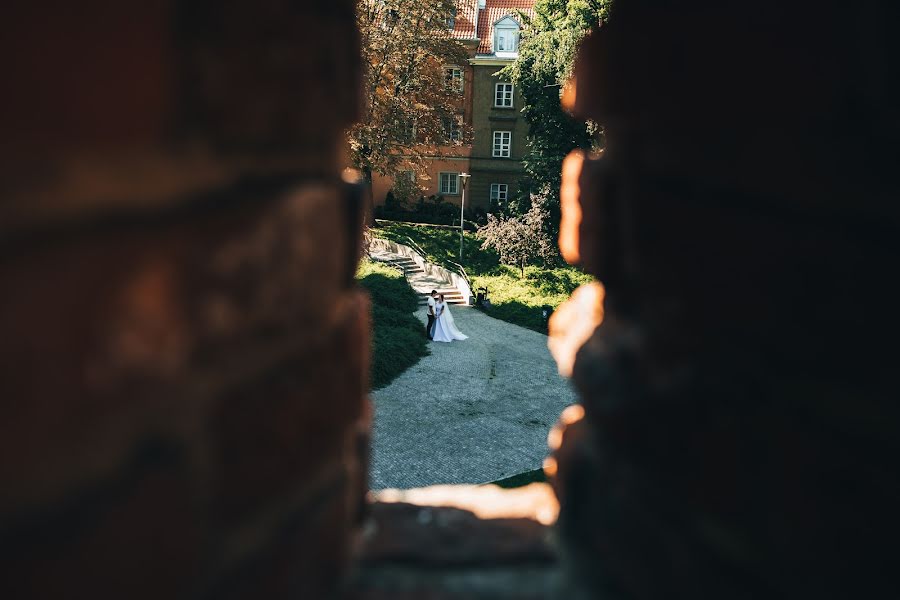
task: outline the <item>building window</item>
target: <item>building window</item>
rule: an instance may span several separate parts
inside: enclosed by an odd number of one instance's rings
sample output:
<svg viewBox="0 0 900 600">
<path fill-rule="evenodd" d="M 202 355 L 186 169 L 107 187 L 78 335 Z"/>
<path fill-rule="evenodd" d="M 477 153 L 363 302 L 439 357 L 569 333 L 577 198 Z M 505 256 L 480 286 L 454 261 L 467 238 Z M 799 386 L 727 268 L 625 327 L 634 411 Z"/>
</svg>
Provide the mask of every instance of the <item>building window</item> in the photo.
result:
<svg viewBox="0 0 900 600">
<path fill-rule="evenodd" d="M 444 195 L 459 195 L 459 173 L 449 173 L 441 172 L 439 175 L 439 194 Z"/>
<path fill-rule="evenodd" d="M 463 92 L 464 80 L 462 69 L 457 67 L 445 67 L 445 82 L 447 89 L 459 92 Z"/>
<path fill-rule="evenodd" d="M 411 143 L 415 142 L 417 135 L 416 123 L 414 119 L 408 119 L 404 117 L 395 118 L 394 124 L 396 127 L 398 138 L 406 143 Z"/>
<path fill-rule="evenodd" d="M 454 7 L 450 15 L 447 19 L 447 25 L 448 29 L 453 30 L 455 27 L 455 20 L 457 13 L 457 8 Z"/>
<path fill-rule="evenodd" d="M 511 29 L 500 29 L 497 33 L 497 52 L 516 52 L 517 48 L 518 32 Z"/>
<path fill-rule="evenodd" d="M 513 106 L 513 84 L 509 83 L 497 83 L 495 87 L 495 107 L 512 108 Z"/>
<path fill-rule="evenodd" d="M 510 150 L 511 150 L 511 131 L 495 131 L 493 135 L 493 157 L 507 158 L 511 156 Z"/>
<path fill-rule="evenodd" d="M 461 137 L 461 119 L 457 116 L 452 117 L 448 117 L 443 120 L 444 133 L 446 142 L 455 143 L 460 141 Z"/>
<path fill-rule="evenodd" d="M 519 30 L 519 23 L 511 17 L 507 16 L 495 24 L 494 43 L 494 52 L 499 53 L 513 54 L 518 52 Z"/>
<path fill-rule="evenodd" d="M 492 183 L 490 189 L 490 196 L 491 206 L 505 204 L 508 199 L 508 184 Z"/>
</svg>

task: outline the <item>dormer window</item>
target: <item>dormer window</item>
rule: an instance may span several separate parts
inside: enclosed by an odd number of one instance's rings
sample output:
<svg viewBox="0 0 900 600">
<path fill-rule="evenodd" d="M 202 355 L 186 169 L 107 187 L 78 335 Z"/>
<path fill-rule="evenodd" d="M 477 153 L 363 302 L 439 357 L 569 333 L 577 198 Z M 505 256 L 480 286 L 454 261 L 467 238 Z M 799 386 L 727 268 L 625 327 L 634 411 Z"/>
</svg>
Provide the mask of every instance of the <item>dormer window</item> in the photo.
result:
<svg viewBox="0 0 900 600">
<path fill-rule="evenodd" d="M 510 29 L 508 30 L 498 30 L 497 35 L 497 52 L 513 52 L 517 50 L 517 31 Z"/>
<path fill-rule="evenodd" d="M 507 55 L 515 55 L 518 51 L 519 32 L 520 28 L 519 23 L 511 17 L 507 16 L 496 23 L 494 27 L 494 50 L 496 54 Z"/>
</svg>

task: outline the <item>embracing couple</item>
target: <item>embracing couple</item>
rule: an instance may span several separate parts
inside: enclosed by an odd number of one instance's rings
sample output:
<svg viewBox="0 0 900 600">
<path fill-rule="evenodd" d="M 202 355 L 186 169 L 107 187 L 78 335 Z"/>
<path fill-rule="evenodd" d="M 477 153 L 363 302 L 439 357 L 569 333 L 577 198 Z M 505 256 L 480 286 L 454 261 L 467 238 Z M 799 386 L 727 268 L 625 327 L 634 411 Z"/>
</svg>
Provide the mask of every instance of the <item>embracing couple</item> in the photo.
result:
<svg viewBox="0 0 900 600">
<path fill-rule="evenodd" d="M 445 300 L 443 294 L 438 294 L 436 290 L 432 290 L 427 299 L 428 306 L 427 313 L 428 320 L 427 325 L 426 332 L 429 339 L 438 342 L 450 342 L 456 340 L 465 340 L 468 336 L 464 335 L 456 328 L 452 314 L 450 312 L 448 303 Z"/>
</svg>

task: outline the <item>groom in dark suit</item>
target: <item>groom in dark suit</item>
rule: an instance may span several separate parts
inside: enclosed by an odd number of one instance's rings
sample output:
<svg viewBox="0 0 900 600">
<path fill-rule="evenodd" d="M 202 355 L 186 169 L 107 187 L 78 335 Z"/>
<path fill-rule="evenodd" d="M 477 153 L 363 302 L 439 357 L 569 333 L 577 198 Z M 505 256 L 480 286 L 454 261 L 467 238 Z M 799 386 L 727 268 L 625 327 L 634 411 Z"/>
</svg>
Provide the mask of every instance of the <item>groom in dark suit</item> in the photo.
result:
<svg viewBox="0 0 900 600">
<path fill-rule="evenodd" d="M 426 334 L 429 340 L 433 339 L 433 329 L 435 321 L 435 303 L 436 305 L 435 297 L 437 294 L 436 290 L 432 290 L 427 299 L 427 319 Z"/>
</svg>

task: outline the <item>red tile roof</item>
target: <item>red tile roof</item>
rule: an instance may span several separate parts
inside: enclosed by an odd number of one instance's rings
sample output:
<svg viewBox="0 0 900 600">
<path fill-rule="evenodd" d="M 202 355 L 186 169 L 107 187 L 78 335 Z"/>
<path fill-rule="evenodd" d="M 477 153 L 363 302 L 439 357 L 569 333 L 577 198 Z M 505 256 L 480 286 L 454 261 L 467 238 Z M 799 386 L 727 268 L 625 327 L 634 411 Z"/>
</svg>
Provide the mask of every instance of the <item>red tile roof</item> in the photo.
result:
<svg viewBox="0 0 900 600">
<path fill-rule="evenodd" d="M 451 33 L 452 38 L 464 40 L 476 39 L 475 23 L 478 0 L 457 0 L 457 11 L 455 19 L 455 26 Z"/>
<path fill-rule="evenodd" d="M 481 40 L 476 54 L 493 54 L 493 25 L 508 15 L 518 20 L 518 10 L 533 17 L 535 0 L 486 0 L 486 8 L 479 10 L 477 37 Z"/>
</svg>

